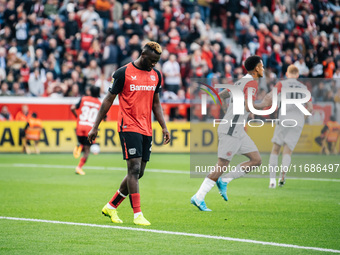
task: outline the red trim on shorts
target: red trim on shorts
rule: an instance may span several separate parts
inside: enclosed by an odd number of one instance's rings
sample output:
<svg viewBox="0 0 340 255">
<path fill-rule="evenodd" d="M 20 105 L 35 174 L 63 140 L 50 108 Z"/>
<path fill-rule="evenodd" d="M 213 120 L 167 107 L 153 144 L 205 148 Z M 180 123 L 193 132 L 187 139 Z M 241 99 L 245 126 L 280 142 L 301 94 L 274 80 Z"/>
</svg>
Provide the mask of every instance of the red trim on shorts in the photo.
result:
<svg viewBox="0 0 340 255">
<path fill-rule="evenodd" d="M 123 137 L 124 141 L 125 155 L 126 159 L 130 158 L 128 156 L 127 148 L 125 140 L 125 137 Z"/>
</svg>

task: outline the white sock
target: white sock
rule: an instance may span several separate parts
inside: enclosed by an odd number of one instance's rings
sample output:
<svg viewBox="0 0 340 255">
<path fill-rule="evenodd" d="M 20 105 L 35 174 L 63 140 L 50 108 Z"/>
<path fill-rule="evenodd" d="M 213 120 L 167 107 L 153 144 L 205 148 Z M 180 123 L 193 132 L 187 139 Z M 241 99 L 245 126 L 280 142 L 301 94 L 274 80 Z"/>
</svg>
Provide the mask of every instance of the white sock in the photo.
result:
<svg viewBox="0 0 340 255">
<path fill-rule="evenodd" d="M 284 175 L 284 179 L 286 177 L 286 173 L 288 172 L 289 167 L 291 163 L 291 156 L 288 154 L 284 154 L 282 158 L 282 169 L 281 173 Z"/>
<path fill-rule="evenodd" d="M 274 154 L 270 154 L 269 163 L 270 180 L 271 184 L 273 182 L 275 182 L 276 175 L 276 171 L 278 166 L 278 155 Z"/>
<path fill-rule="evenodd" d="M 235 179 L 239 178 L 245 175 L 246 173 L 245 171 L 241 170 L 241 164 L 239 164 L 237 165 L 235 171 L 232 167 L 232 170 L 223 177 L 222 180 L 223 181 L 228 183 Z"/>
<path fill-rule="evenodd" d="M 116 208 L 112 206 L 108 203 L 107 202 L 107 207 L 110 209 L 116 209 Z"/>
<path fill-rule="evenodd" d="M 197 190 L 196 196 L 198 200 L 204 200 L 205 197 L 208 192 L 212 189 L 216 182 L 206 177 L 198 191 Z"/>
<path fill-rule="evenodd" d="M 141 212 L 137 212 L 139 213 L 134 213 L 134 219 L 136 219 L 139 215 L 143 215 L 143 213 Z"/>
</svg>

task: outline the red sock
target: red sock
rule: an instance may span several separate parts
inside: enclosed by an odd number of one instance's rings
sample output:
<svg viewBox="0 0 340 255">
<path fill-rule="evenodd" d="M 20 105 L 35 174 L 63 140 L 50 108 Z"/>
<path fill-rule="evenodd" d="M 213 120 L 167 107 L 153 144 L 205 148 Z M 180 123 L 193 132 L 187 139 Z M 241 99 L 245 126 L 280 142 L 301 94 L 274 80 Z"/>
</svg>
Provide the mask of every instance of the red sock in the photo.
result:
<svg viewBox="0 0 340 255">
<path fill-rule="evenodd" d="M 131 206 L 133 208 L 133 212 L 136 213 L 141 212 L 140 203 L 140 194 L 138 193 L 134 193 L 129 195 Z"/>
<path fill-rule="evenodd" d="M 79 169 L 80 168 L 86 163 L 87 159 L 88 158 L 82 157 L 80 160 L 79 164 L 78 165 Z"/>
<path fill-rule="evenodd" d="M 121 204 L 126 197 L 127 196 L 125 196 L 118 190 L 112 198 L 109 203 L 112 206 L 116 208 Z"/>
</svg>

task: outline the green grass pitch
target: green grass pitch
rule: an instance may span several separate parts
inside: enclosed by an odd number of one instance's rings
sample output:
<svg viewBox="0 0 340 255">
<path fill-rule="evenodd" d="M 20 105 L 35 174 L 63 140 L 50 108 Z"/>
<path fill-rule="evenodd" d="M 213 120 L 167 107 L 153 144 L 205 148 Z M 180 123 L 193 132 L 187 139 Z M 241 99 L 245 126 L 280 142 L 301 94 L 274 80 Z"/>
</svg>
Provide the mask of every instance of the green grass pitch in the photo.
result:
<svg viewBox="0 0 340 255">
<path fill-rule="evenodd" d="M 118 209 L 119 215 L 124 222 L 118 226 L 160 230 L 228 237 L 340 250 L 340 181 L 288 180 L 284 188 L 268 189 L 268 178 L 244 178 L 234 181 L 228 185 L 229 202 L 224 202 L 220 196 L 216 187 L 206 196 L 206 203 L 213 211 L 209 213 L 201 212 L 190 204 L 190 199 L 200 186 L 202 178 L 190 178 L 189 170 L 190 158 L 189 154 L 153 154 L 144 176 L 140 182 L 142 210 L 146 218 L 153 224 L 149 227 L 139 227 L 132 224 L 133 214 L 128 199 Z M 118 169 L 126 167 L 121 154 L 107 154 L 91 155 L 84 169 L 86 176 L 78 176 L 74 174 L 74 168 L 78 162 L 71 154 L 44 154 L 40 155 L 0 154 L 0 216 L 116 226 L 106 217 L 102 216 L 101 209 L 109 200 L 117 189 L 126 172 Z M 320 254 L 324 252 L 310 250 L 187 236 L 182 236 L 118 229 L 113 229 L 0 219 L 0 254 L 222 254 Z M 296 155 L 291 163 L 298 162 L 340 163 L 337 156 Z M 148 171 L 148 169 L 182 170 L 176 173 L 166 172 Z M 263 155 L 263 162 L 268 162 L 268 155 Z M 113 170 L 105 167 L 118 168 Z"/>
</svg>

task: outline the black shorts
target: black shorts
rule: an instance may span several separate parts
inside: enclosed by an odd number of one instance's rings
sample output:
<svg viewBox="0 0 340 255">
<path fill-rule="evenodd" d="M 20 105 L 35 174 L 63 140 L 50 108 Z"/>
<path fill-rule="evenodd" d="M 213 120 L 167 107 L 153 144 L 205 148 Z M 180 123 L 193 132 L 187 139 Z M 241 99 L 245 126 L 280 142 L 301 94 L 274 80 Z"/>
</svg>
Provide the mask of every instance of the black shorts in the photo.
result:
<svg viewBox="0 0 340 255">
<path fill-rule="evenodd" d="M 78 143 L 85 146 L 91 146 L 91 143 L 89 141 L 87 136 L 77 136 L 78 140 Z"/>
<path fill-rule="evenodd" d="M 139 133 L 133 132 L 119 132 L 119 135 L 121 143 L 123 155 L 123 157 L 126 161 L 128 159 L 142 157 L 143 162 L 144 161 L 149 161 L 151 152 L 152 140 L 152 136 L 146 136 Z"/>
</svg>

